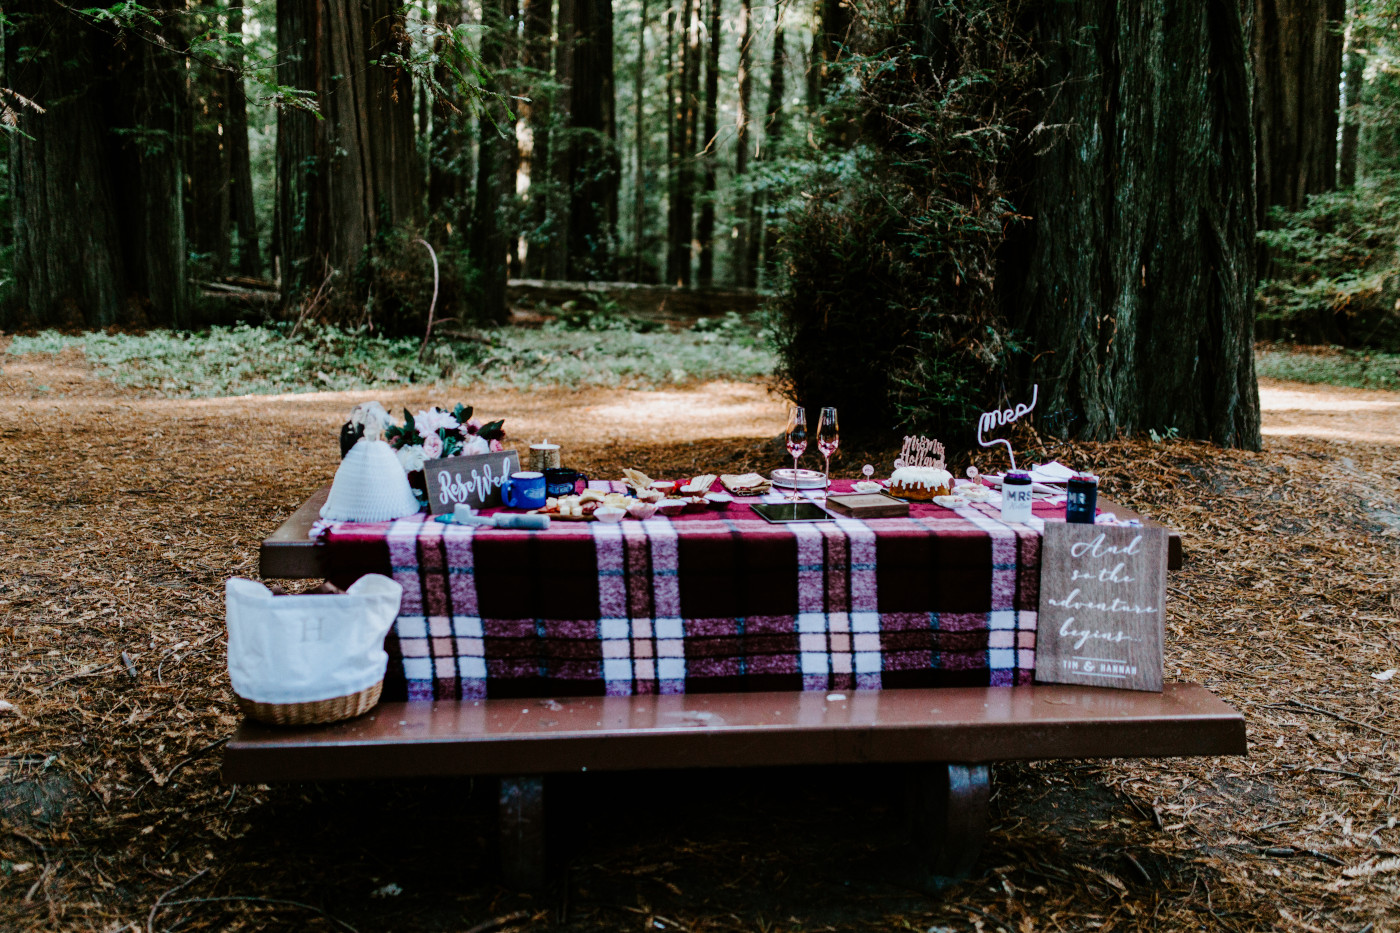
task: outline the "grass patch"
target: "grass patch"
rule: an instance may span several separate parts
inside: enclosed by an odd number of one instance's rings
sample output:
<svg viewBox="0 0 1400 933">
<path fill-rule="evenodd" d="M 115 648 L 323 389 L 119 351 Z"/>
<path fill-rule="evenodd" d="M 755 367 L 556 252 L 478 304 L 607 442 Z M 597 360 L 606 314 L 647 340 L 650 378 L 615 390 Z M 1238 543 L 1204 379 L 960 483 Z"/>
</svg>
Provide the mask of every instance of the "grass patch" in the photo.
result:
<svg viewBox="0 0 1400 933">
<path fill-rule="evenodd" d="M 434 341 L 420 362 L 416 339 L 390 339 L 323 327 L 307 329 L 291 338 L 282 327 L 218 327 L 195 333 L 152 331 L 141 335 L 97 333 L 70 335 L 49 332 L 12 338 L 8 354 L 55 354 L 69 348 L 81 349 L 90 363 L 116 384 L 168 397 L 205 397 L 339 390 L 365 390 L 439 384 L 492 388 L 544 386 L 649 388 L 716 379 L 750 380 L 771 377 L 776 362 L 757 320 L 733 315 L 703 322 L 690 330 L 642 332 L 623 321 L 554 322 L 535 329 L 505 327 L 479 331 L 462 338 Z"/>
<path fill-rule="evenodd" d="M 1255 352 L 1258 376 L 1282 380 L 1367 389 L 1400 390 L 1400 354 L 1332 348 L 1261 344 Z"/>
</svg>

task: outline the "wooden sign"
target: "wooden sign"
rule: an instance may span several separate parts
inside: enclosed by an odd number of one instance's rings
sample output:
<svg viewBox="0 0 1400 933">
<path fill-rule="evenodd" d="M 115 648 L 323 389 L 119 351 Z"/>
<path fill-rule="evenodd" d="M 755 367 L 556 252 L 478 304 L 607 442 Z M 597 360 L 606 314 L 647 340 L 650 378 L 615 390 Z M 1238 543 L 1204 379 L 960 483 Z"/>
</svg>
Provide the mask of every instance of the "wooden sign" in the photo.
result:
<svg viewBox="0 0 1400 933">
<path fill-rule="evenodd" d="M 1036 681 L 1086 685 L 1161 692 L 1163 677 L 1163 639 L 1167 533 L 1162 527 L 1045 523 L 1036 647 Z"/>
<path fill-rule="evenodd" d="M 520 469 L 518 453 L 514 450 L 486 454 L 444 458 L 428 461 L 424 466 L 430 512 L 435 515 L 452 512 L 457 504 L 466 504 L 475 508 L 500 506 L 502 502 L 500 488 L 504 479 Z"/>
</svg>

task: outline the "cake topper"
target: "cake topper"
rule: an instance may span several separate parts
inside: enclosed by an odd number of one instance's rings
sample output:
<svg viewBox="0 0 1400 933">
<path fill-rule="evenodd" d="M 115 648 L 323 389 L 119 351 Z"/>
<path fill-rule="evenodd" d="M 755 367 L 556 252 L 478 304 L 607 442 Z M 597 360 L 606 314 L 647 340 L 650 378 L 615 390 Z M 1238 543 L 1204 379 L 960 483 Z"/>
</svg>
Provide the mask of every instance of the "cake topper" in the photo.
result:
<svg viewBox="0 0 1400 933">
<path fill-rule="evenodd" d="M 905 436 L 900 458 L 895 461 L 895 468 L 910 467 L 930 467 L 938 469 L 945 469 L 945 447 L 941 442 L 921 436 Z"/>
<path fill-rule="evenodd" d="M 1017 470 L 1014 451 L 1010 442 L 1002 437 L 984 441 L 983 433 L 1015 422 L 1035 408 L 1038 397 L 1038 384 L 1033 387 L 1033 394 L 1029 405 L 1021 403 L 1012 408 L 984 412 L 979 416 L 977 434 L 978 443 L 984 447 L 1002 444 L 1007 447 L 1012 470 Z"/>
</svg>

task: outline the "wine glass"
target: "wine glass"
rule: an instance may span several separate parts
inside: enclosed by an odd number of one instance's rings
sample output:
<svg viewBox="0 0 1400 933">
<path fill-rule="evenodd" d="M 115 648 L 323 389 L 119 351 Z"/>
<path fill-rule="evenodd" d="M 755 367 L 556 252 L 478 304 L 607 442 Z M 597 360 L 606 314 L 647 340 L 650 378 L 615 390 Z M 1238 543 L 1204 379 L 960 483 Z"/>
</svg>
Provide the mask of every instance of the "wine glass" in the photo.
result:
<svg viewBox="0 0 1400 933">
<path fill-rule="evenodd" d="M 825 479 L 830 489 L 830 457 L 839 447 L 839 433 L 836 407 L 826 407 L 821 409 L 819 424 L 817 446 L 825 459 Z"/>
<path fill-rule="evenodd" d="M 793 490 L 790 499 L 795 502 L 802 499 L 796 487 L 796 476 L 798 460 L 807 448 L 807 431 L 805 409 L 801 407 L 793 407 L 790 413 L 786 429 L 786 447 L 794 462 Z"/>
</svg>

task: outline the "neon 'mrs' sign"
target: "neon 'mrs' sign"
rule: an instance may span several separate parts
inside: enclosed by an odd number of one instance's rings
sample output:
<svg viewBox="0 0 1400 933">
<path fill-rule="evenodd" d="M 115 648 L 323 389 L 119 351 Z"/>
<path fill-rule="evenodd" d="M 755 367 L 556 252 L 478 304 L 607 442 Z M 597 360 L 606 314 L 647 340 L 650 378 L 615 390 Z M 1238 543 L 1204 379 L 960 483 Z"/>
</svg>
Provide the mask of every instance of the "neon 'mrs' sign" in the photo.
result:
<svg viewBox="0 0 1400 933">
<path fill-rule="evenodd" d="M 1015 422 L 1035 408 L 1038 398 L 1038 384 L 1033 387 L 1032 399 L 1029 404 L 1021 403 L 1012 408 L 984 412 L 979 416 L 977 434 L 979 445 L 986 447 L 1001 444 L 1006 446 L 1010 459 L 1012 471 L 1016 469 L 1014 451 L 1010 442 L 1004 438 L 984 439 L 983 434 Z"/>
</svg>

